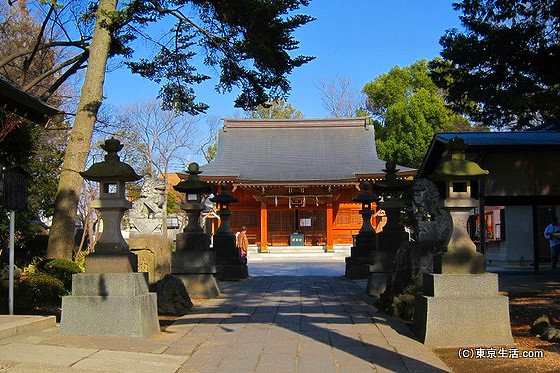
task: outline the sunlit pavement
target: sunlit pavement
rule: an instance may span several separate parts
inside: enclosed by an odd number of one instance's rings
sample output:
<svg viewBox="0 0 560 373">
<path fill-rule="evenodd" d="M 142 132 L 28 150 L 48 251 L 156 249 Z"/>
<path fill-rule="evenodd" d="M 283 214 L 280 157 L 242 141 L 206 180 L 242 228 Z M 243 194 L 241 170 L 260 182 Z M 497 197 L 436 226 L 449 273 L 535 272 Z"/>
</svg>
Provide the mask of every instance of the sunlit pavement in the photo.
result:
<svg viewBox="0 0 560 373">
<path fill-rule="evenodd" d="M 345 272 L 345 263 L 340 261 L 336 262 L 331 261 L 325 262 L 307 262 L 303 261 L 299 262 L 290 262 L 263 262 L 249 263 L 248 266 L 250 276 L 330 276 L 344 276 Z"/>
<path fill-rule="evenodd" d="M 250 277 L 244 280 L 221 283 L 222 295 L 213 299 L 194 299 L 195 307 L 191 313 L 180 318 L 156 336 L 146 339 L 94 336 L 60 335 L 56 327 L 22 333 L 11 337 L 0 339 L 0 369 L 12 372 L 209 372 L 323 373 L 336 372 L 437 372 L 449 371 L 443 362 L 428 348 L 414 339 L 407 328 L 399 320 L 377 313 L 372 301 L 357 282 L 343 279 L 345 262 L 286 262 L 282 263 L 266 262 L 249 264 Z"/>
</svg>

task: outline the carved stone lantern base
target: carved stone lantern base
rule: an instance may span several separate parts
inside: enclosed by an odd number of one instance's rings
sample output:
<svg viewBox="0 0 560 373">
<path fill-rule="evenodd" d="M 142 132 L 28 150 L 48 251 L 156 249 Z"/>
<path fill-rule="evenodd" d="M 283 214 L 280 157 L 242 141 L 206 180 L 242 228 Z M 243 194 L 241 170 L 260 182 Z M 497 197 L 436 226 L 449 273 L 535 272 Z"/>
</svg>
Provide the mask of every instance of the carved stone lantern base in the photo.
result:
<svg viewBox="0 0 560 373">
<path fill-rule="evenodd" d="M 387 232 L 384 236 L 378 233 L 378 237 L 380 245 L 376 250 L 371 251 L 370 260 L 372 264 L 368 265 L 368 280 L 366 290 L 367 294 L 374 297 L 379 297 L 385 290 L 387 286 L 387 282 L 390 274 L 393 269 L 393 265 L 398 247 L 394 248 L 390 246 L 381 246 L 381 237 L 387 238 L 391 233 Z M 392 235 L 397 236 L 401 239 L 403 235 L 398 232 Z M 404 237 L 405 240 L 408 237 Z"/>
<path fill-rule="evenodd" d="M 102 253 L 94 252 L 87 255 L 85 259 L 85 273 L 123 273 L 138 272 L 138 260 L 137 255 L 129 251 L 122 251 L 124 252 L 108 253 Z"/>
<path fill-rule="evenodd" d="M 172 253 L 171 264 L 171 273 L 182 280 L 190 297 L 215 298 L 220 294 L 220 290 L 218 282 L 216 278 L 217 272 L 215 252 L 208 249 L 202 250 L 191 250 L 190 245 L 188 250 L 179 251 L 179 243 L 176 252 Z M 201 239 L 200 234 L 196 234 L 195 240 L 186 239 L 189 243 L 194 242 L 199 242 Z M 209 244 L 209 237 L 207 234 L 208 240 Z"/>
<path fill-rule="evenodd" d="M 486 256 L 478 252 L 466 251 L 464 253 L 458 252 L 438 254 L 433 257 L 433 272 L 441 274 L 481 274 L 486 272 Z"/>
<path fill-rule="evenodd" d="M 210 245 L 211 239 L 209 235 L 201 231 L 202 232 L 184 232 L 176 234 L 176 248 L 177 252 L 182 251 L 204 251 L 210 249 Z"/>
<path fill-rule="evenodd" d="M 239 250 L 236 246 L 236 238 L 234 234 L 230 233 L 222 234 L 218 233 L 213 236 L 213 247 L 216 253 L 216 261 L 218 269 L 218 276 L 219 280 L 230 281 L 234 281 L 247 278 L 248 276 L 247 258 L 242 258 Z"/>
<path fill-rule="evenodd" d="M 346 266 L 345 273 L 345 277 L 351 279 L 368 279 L 370 272 L 369 267 L 371 258 L 370 257 L 371 250 L 375 250 L 377 238 L 375 232 L 360 232 L 355 239 L 355 244 L 351 249 L 351 256 L 345 258 Z"/>
</svg>

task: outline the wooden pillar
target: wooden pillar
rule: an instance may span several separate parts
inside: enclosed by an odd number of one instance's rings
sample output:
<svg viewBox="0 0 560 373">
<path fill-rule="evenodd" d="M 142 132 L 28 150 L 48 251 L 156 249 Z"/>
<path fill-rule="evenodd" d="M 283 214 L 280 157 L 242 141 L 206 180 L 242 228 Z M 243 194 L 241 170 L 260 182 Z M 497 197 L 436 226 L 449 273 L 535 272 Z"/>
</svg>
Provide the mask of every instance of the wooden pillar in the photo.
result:
<svg viewBox="0 0 560 373">
<path fill-rule="evenodd" d="M 333 252 L 334 250 L 333 228 L 334 218 L 333 210 L 333 206 L 332 202 L 327 202 L 326 219 L 326 251 L 329 252 Z"/>
<path fill-rule="evenodd" d="M 534 274 L 539 274 L 540 268 L 540 259 L 539 240 L 540 236 L 539 231 L 539 226 L 537 216 L 538 218 L 538 211 L 537 207 L 533 201 L 532 211 L 532 215 L 533 237 L 533 254 L 534 270 Z M 502 220 L 501 224 L 506 224 Z"/>
<path fill-rule="evenodd" d="M 267 203 L 265 199 L 261 202 L 261 207 L 260 214 L 261 212 L 260 221 L 261 235 L 260 239 L 261 243 L 260 252 L 268 252 L 267 244 L 268 240 L 268 208 Z"/>
</svg>

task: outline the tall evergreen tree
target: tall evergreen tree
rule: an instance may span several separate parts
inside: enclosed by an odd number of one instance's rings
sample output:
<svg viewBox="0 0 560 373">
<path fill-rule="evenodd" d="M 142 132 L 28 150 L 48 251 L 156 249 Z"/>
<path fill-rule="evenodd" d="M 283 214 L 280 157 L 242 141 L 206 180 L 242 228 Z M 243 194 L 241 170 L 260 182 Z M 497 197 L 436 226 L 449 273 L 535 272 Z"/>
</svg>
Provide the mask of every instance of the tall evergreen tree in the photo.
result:
<svg viewBox="0 0 560 373">
<path fill-rule="evenodd" d="M 495 128 L 524 129 L 544 123 L 557 123 L 560 119 L 560 73 L 558 69 L 560 65 L 560 0 L 464 0 L 453 4 L 454 8 L 463 12 L 461 19 L 464 30 L 450 29 L 441 39 L 443 60 L 434 60 L 431 66 L 436 84 L 446 90 L 447 96 L 454 109 L 469 116 L 473 120 Z"/>
</svg>

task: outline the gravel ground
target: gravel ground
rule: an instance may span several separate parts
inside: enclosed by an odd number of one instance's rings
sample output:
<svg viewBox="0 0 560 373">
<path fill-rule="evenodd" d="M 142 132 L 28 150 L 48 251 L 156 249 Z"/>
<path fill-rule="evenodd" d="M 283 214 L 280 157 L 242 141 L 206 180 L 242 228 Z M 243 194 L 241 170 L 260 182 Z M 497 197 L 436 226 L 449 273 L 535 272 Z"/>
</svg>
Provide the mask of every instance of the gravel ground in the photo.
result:
<svg viewBox="0 0 560 373">
<path fill-rule="evenodd" d="M 531 325 L 539 316 L 546 315 L 553 319 L 556 327 L 560 329 L 560 293 L 552 293 L 548 294 L 528 294 L 510 295 L 510 318 L 515 346 L 504 346 L 500 352 L 500 346 L 480 346 L 478 353 L 484 357 L 476 357 L 477 349 L 465 351 L 456 348 L 436 349 L 436 354 L 456 373 L 469 372 L 533 372 L 537 373 L 546 372 L 560 372 L 560 343 L 554 343 L 541 340 L 539 336 L 531 332 Z M 458 356 L 461 354 L 470 355 L 466 357 Z M 491 357 L 495 351 L 496 357 Z"/>
</svg>

